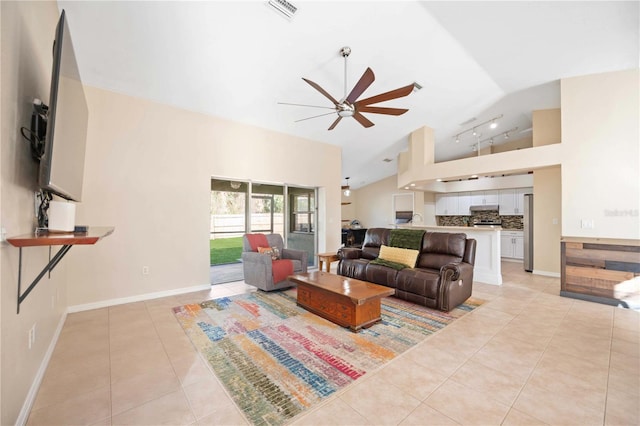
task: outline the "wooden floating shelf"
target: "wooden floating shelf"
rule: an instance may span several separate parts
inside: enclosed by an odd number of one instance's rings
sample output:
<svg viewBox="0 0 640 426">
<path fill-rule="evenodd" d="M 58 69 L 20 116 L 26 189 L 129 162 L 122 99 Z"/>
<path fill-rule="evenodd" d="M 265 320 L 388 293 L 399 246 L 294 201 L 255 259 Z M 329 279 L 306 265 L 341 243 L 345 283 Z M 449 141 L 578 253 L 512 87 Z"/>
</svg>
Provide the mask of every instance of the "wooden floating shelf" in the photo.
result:
<svg viewBox="0 0 640 426">
<path fill-rule="evenodd" d="M 101 239 L 113 233 L 115 227 L 89 227 L 86 232 L 70 232 L 58 233 L 43 231 L 45 232 L 27 234 L 9 238 L 7 238 L 7 242 L 13 246 L 19 248 L 18 280 L 17 295 L 17 313 L 20 314 L 20 305 L 40 281 L 46 273 L 50 273 L 71 248 L 74 245 L 94 245 Z M 22 249 L 26 247 L 53 246 L 59 245 L 63 246 L 52 258 L 50 257 L 49 262 L 24 292 L 21 292 L 22 278 Z"/>
</svg>

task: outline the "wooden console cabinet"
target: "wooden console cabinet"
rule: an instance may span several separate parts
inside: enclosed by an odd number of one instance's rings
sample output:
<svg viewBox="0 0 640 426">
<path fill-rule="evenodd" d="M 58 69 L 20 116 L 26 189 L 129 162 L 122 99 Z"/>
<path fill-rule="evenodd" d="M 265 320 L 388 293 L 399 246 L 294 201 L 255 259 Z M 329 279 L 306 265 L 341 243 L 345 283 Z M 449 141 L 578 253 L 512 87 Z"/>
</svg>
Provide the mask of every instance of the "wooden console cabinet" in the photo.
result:
<svg viewBox="0 0 640 426">
<path fill-rule="evenodd" d="M 578 238 L 564 237 L 561 242 L 561 296 L 577 298 L 602 303 L 617 305 L 624 299 L 640 296 L 640 249 L 640 241 L 634 240 L 623 240 L 592 238 Z"/>
</svg>

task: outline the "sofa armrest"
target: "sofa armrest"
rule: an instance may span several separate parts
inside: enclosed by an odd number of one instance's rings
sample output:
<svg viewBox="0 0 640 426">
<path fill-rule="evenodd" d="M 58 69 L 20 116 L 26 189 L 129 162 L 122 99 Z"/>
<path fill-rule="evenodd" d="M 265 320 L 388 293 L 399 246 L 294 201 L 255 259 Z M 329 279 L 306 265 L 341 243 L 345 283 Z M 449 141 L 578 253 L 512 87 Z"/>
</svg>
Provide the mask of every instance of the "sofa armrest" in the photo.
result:
<svg viewBox="0 0 640 426">
<path fill-rule="evenodd" d="M 243 263 L 256 264 L 270 267 L 272 259 L 270 254 L 263 254 L 256 252 L 243 252 L 241 256 Z"/>
<path fill-rule="evenodd" d="M 441 267 L 440 272 L 441 276 L 445 277 L 448 276 L 448 281 L 453 281 L 461 279 L 465 280 L 467 279 L 471 279 L 473 274 L 473 265 L 463 262 L 456 262 L 447 264 Z"/>
<path fill-rule="evenodd" d="M 248 284 L 256 286 L 260 288 L 267 288 L 268 285 L 273 285 L 272 274 L 272 257 L 268 254 L 262 254 L 255 252 L 243 252 L 241 256 L 242 260 L 244 281 Z"/>
<path fill-rule="evenodd" d="M 338 250 L 338 255 L 340 259 L 340 260 L 345 259 L 357 259 L 361 257 L 362 257 L 362 249 L 358 248 L 348 247 L 343 247 Z"/>
<path fill-rule="evenodd" d="M 281 254 L 281 259 L 285 259 L 300 260 L 302 268 L 302 273 L 306 273 L 308 264 L 308 255 L 307 251 L 292 249 L 283 248 Z"/>
<path fill-rule="evenodd" d="M 473 279 L 473 265 L 465 262 L 459 262 L 443 265 L 440 270 L 439 309 L 445 311 L 449 311 L 462 303 L 471 296 Z"/>
</svg>

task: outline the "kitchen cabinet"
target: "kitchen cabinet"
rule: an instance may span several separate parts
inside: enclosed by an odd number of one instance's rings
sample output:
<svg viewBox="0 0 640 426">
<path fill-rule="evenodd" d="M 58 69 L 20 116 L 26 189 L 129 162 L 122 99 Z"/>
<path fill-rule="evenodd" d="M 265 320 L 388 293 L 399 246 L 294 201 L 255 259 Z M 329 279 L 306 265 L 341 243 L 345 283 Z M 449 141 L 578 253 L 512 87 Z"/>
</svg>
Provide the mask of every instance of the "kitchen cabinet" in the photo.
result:
<svg viewBox="0 0 640 426">
<path fill-rule="evenodd" d="M 471 192 L 463 192 L 458 194 L 458 215 L 467 216 L 471 215 L 470 208 L 472 199 Z"/>
<path fill-rule="evenodd" d="M 524 240 L 523 231 L 507 231 L 503 230 L 501 234 L 501 257 L 507 258 L 520 259 L 524 259 Z"/>
<path fill-rule="evenodd" d="M 497 205 L 499 202 L 499 190 L 491 190 L 489 191 L 477 191 L 471 192 L 471 205 Z"/>
<path fill-rule="evenodd" d="M 507 189 L 499 191 L 499 214 L 504 216 L 511 215 L 524 215 L 524 194 L 534 193 L 532 188 L 517 188 L 515 189 Z"/>
<path fill-rule="evenodd" d="M 435 198 L 436 200 L 436 216 L 447 216 L 458 215 L 458 197 L 457 193 L 450 193 L 446 194 L 437 194 Z"/>
</svg>

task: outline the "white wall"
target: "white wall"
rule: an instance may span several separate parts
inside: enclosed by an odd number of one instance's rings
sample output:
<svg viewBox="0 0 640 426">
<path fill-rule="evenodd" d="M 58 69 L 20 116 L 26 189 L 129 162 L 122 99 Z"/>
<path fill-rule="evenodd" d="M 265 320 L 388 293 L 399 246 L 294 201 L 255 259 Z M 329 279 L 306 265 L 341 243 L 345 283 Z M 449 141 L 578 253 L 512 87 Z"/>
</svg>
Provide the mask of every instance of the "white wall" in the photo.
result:
<svg viewBox="0 0 640 426">
<path fill-rule="evenodd" d="M 49 277 L 45 276 L 16 312 L 18 261 L 18 249 L 0 242 L 0 271 L 2 286 L 0 290 L 0 425 L 26 421 L 18 415 L 29 413 L 25 403 L 33 400 L 50 346 L 69 306 L 97 303 L 209 284 L 209 198 L 211 176 L 223 176 L 321 187 L 318 230 L 320 251 L 340 247 L 340 179 L 341 151 L 337 147 L 225 121 L 92 88 L 86 88 L 90 116 L 83 202 L 77 205 L 77 224 L 116 226 L 115 233 L 93 246 L 74 246 Z M 35 226 L 33 194 L 37 187 L 37 166 L 19 132 L 20 126 L 29 126 L 33 97 L 48 101 L 52 60 L 51 47 L 59 12 L 55 2 L 4 2 L 0 3 L 1 31 L 1 66 L 0 225 L 11 236 L 31 233 Z M 48 262 L 49 248 L 25 248 L 23 252 L 23 290 Z M 37 327 L 35 346 L 28 348 L 28 331 L 35 323 Z M 150 267 L 151 274 L 143 277 L 140 270 L 143 265 Z"/>
<path fill-rule="evenodd" d="M 640 239 L 640 111 L 639 106 L 640 70 L 631 70 L 563 79 L 561 85 L 562 143 L 563 150 L 562 173 L 562 236 L 634 239 Z M 593 221 L 594 228 L 582 228 L 582 220 Z"/>
<path fill-rule="evenodd" d="M 0 224 L 9 237 L 31 233 L 35 227 L 34 206 L 34 192 L 37 188 L 37 164 L 31 159 L 29 147 L 19 132 L 20 127 L 30 125 L 33 98 L 37 97 L 48 103 L 52 60 L 51 49 L 59 13 L 55 2 L 4 2 L 0 3 L 1 25 L 1 57 L 0 76 L 1 80 L 0 181 Z M 45 276 L 20 306 L 20 314 L 16 314 L 19 249 L 2 242 L 0 246 L 0 273 L 1 277 L 0 302 L 1 319 L 0 340 L 0 424 L 7 425 L 26 420 L 18 418 L 28 394 L 37 390 L 32 384 L 42 373 L 40 368 L 66 310 L 67 258 L 73 256 L 73 249 L 49 277 Z M 22 290 L 26 288 L 48 262 L 49 250 L 43 247 L 23 249 Z M 36 324 L 36 340 L 32 348 L 28 349 L 28 330 Z M 60 248 L 54 247 L 54 253 Z"/>
<path fill-rule="evenodd" d="M 384 227 L 389 228 L 393 222 L 395 216 L 392 206 L 392 198 L 393 194 L 414 194 L 414 213 L 420 213 L 424 218 L 424 195 L 422 191 L 411 191 L 397 188 L 397 176 L 391 176 L 361 188 L 355 191 L 354 201 L 356 212 L 356 216 L 365 228 L 380 227 Z"/>
<path fill-rule="evenodd" d="M 223 176 L 231 179 L 293 184 L 321 188 L 318 227 L 319 251 L 336 250 L 340 245 L 341 150 L 337 147 L 220 119 L 99 89 L 88 87 L 86 91 L 90 116 L 83 202 L 77 207 L 77 223 L 115 226 L 115 232 L 94 246 L 79 248 L 68 265 L 70 278 L 69 305 L 87 305 L 152 293 L 174 291 L 209 284 L 209 258 L 210 180 L 212 176 Z M 150 274 L 142 276 L 142 266 L 148 266 Z"/>
</svg>

